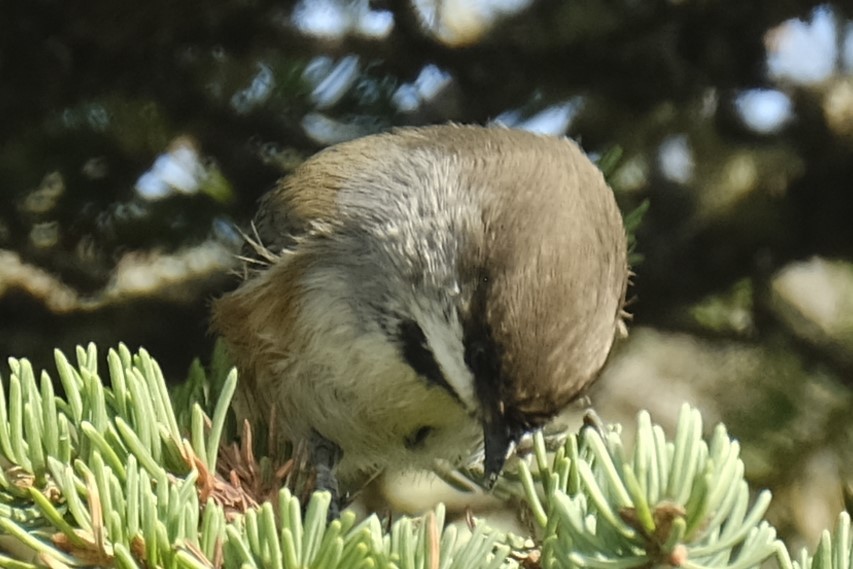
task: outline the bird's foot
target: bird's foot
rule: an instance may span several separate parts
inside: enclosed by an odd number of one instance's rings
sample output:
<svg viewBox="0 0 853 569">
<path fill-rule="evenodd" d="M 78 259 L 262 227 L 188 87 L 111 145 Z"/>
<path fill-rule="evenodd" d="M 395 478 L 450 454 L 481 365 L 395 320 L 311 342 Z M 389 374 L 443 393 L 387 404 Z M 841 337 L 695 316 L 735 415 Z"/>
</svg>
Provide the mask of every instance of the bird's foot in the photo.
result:
<svg viewBox="0 0 853 569">
<path fill-rule="evenodd" d="M 330 520 L 338 518 L 343 507 L 343 497 L 340 492 L 339 484 L 336 474 L 336 468 L 344 454 L 338 445 L 322 436 L 317 431 L 313 431 L 309 441 L 309 459 L 315 470 L 315 478 L 314 491 L 328 491 L 331 495 L 331 501 L 328 514 Z"/>
</svg>

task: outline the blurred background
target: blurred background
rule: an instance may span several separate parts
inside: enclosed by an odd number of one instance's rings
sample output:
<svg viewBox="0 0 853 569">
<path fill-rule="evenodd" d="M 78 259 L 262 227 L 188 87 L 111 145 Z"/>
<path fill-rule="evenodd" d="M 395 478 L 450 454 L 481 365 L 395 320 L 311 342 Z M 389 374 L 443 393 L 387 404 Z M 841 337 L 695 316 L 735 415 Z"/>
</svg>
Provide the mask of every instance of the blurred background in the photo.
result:
<svg viewBox="0 0 853 569">
<path fill-rule="evenodd" d="M 497 123 L 574 138 L 594 157 L 619 155 L 608 176 L 625 213 L 649 200 L 637 237 L 632 331 L 590 397 L 604 419 L 631 423 L 638 408 L 650 409 L 654 419 L 670 426 L 683 400 L 700 407 L 709 425 L 722 420 L 741 442 L 750 480 L 775 492 L 771 519 L 791 545 L 812 545 L 851 499 L 853 474 L 853 8 L 849 2 L 706 0 L 228 0 L 218 1 L 33 0 L 5 3 L 0 21 L 0 357 L 25 356 L 51 370 L 53 351 L 94 340 L 104 348 L 123 340 L 133 349 L 144 345 L 177 381 L 194 357 L 208 358 L 213 340 L 206 329 L 209 300 L 229 288 L 240 237 L 234 228 L 251 218 L 257 198 L 307 156 L 326 145 L 399 126 L 447 122 Z"/>
</svg>

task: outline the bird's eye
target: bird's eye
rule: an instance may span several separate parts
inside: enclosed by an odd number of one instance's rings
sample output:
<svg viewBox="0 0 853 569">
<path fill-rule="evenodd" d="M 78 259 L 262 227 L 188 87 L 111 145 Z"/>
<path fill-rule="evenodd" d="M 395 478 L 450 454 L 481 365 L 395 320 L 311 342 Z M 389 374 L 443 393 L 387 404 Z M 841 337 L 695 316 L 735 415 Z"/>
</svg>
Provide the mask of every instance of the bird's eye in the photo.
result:
<svg viewBox="0 0 853 569">
<path fill-rule="evenodd" d="M 479 369 L 483 369 L 487 363 L 487 359 L 488 355 L 485 347 L 482 343 L 476 342 L 470 345 L 466 351 L 465 356 L 465 362 L 468 367 L 473 370 Z"/>
</svg>

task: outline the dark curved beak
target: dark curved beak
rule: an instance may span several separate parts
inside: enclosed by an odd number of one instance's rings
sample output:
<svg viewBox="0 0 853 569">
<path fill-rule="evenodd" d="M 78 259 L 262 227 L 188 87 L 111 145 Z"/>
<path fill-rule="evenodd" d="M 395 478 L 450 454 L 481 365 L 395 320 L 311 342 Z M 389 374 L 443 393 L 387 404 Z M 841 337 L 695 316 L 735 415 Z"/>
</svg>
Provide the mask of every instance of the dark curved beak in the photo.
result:
<svg viewBox="0 0 853 569">
<path fill-rule="evenodd" d="M 490 335 L 487 330 L 479 334 L 487 340 L 472 341 L 466 345 L 466 363 L 473 372 L 477 396 L 479 401 L 484 440 L 484 486 L 489 489 L 493 488 L 503 467 L 512 444 L 520 438 L 521 434 L 518 424 L 507 416 L 507 407 L 501 394 L 501 375 L 498 352 L 495 344 L 489 339 Z M 468 333 L 468 337 L 479 337 Z"/>
<path fill-rule="evenodd" d="M 494 486 L 506 460 L 511 445 L 517 437 L 508 426 L 504 416 L 497 409 L 485 411 L 483 419 L 484 449 L 485 447 L 484 468 L 485 485 L 489 490 Z"/>
</svg>

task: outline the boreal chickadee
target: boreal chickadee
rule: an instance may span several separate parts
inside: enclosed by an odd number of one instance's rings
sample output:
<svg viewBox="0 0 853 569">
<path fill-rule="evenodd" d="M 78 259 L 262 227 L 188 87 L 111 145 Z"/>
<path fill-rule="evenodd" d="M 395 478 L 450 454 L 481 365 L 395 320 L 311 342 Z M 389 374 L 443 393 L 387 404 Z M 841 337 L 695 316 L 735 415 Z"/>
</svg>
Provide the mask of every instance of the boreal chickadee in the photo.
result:
<svg viewBox="0 0 853 569">
<path fill-rule="evenodd" d="M 334 448 L 329 466 L 346 489 L 382 469 L 430 468 L 436 458 L 461 463 L 484 441 L 487 484 L 496 480 L 512 442 L 557 414 L 597 377 L 617 336 L 623 331 L 622 312 L 628 278 L 625 230 L 614 197 L 597 168 L 572 141 L 508 129 L 450 125 L 401 129 L 332 146 L 312 157 L 263 198 L 254 225 L 252 254 L 260 263 L 248 269 L 242 286 L 214 303 L 213 327 L 224 336 L 240 373 L 240 414 L 275 418 L 276 428 L 293 441 Z"/>
</svg>

